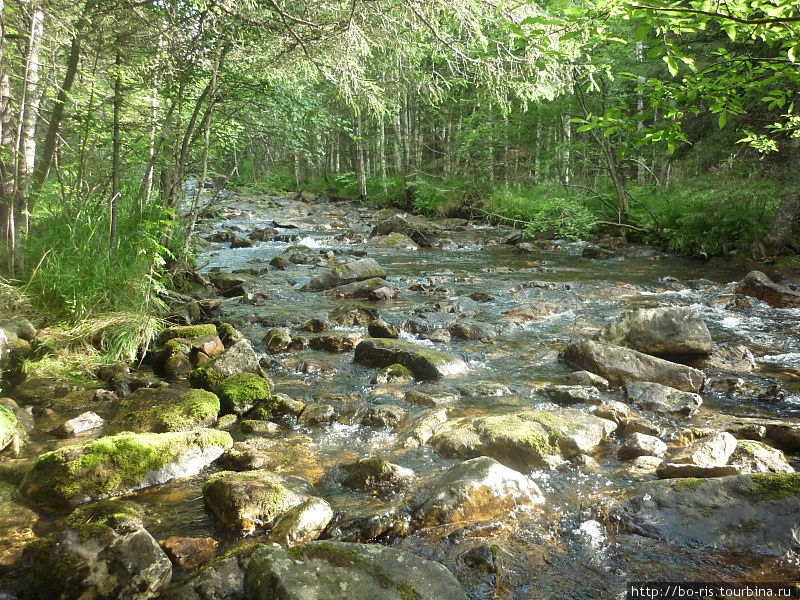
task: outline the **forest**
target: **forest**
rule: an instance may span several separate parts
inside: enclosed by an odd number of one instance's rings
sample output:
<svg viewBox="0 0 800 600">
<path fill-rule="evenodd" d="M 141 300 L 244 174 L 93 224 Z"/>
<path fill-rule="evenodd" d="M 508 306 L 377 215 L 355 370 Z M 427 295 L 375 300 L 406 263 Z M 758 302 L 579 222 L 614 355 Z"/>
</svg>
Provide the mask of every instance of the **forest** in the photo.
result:
<svg viewBox="0 0 800 600">
<path fill-rule="evenodd" d="M 0 523 L 10 534 L 0 537 L 0 589 L 18 598 L 301 598 L 266 590 L 277 556 L 245 540 L 279 542 L 289 556 L 334 569 L 355 598 L 617 598 L 629 580 L 752 580 L 761 567 L 778 581 L 796 565 L 798 492 L 800 369 L 800 0 L 0 0 Z M 405 553 L 419 559 L 420 586 L 388 564 Z M 64 538 L 71 531 L 105 549 L 88 560 Z M 232 559 L 237 590 L 206 587 Z M 147 545 L 148 569 L 132 564 L 138 543 Z M 702 567 L 691 548 L 716 548 Z M 381 556 L 342 544 L 375 542 Z M 379 573 L 363 588 L 352 571 Z M 723 497 L 721 507 L 702 507 L 707 496 Z M 564 578 L 581 581 L 573 596 Z"/>
</svg>

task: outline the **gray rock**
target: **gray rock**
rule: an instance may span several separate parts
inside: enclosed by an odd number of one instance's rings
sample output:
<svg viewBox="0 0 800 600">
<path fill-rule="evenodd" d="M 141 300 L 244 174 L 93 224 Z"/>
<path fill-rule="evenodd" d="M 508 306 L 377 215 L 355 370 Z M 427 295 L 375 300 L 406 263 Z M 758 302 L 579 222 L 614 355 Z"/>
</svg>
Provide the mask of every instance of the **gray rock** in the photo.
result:
<svg viewBox="0 0 800 600">
<path fill-rule="evenodd" d="M 568 385 L 547 385 L 542 391 L 552 401 L 559 404 L 574 404 L 581 403 L 598 405 L 602 403 L 603 399 L 598 389 L 592 386 Z"/>
<path fill-rule="evenodd" d="M 380 235 L 370 240 L 369 245 L 376 248 L 388 248 L 398 250 L 418 250 L 419 246 L 409 237 L 403 233 L 398 232 L 394 232 L 386 235 Z"/>
<path fill-rule="evenodd" d="M 611 385 L 618 386 L 637 381 L 655 382 L 684 391 L 698 393 L 702 388 L 705 377 L 702 371 L 623 347 L 601 342 L 585 341 L 569 345 L 563 358 L 569 363 L 597 374 L 607 379 Z"/>
<path fill-rule="evenodd" d="M 211 512 L 228 530 L 238 533 L 250 533 L 258 529 L 266 528 L 291 508 L 300 504 L 308 499 L 308 494 L 298 489 L 286 479 L 266 471 L 254 471 L 240 472 L 222 471 L 211 476 L 203 485 L 203 496 L 206 504 Z"/>
<path fill-rule="evenodd" d="M 342 285 L 329 289 L 325 293 L 335 298 L 360 298 L 374 300 L 386 300 L 396 297 L 396 291 L 392 285 L 385 279 L 377 277 L 354 282 Z"/>
<path fill-rule="evenodd" d="M 732 454 L 728 462 L 730 466 L 736 468 L 738 473 L 744 474 L 757 473 L 794 473 L 795 471 L 787 461 L 783 452 L 758 441 L 748 440 L 739 440 L 736 450 Z"/>
<path fill-rule="evenodd" d="M 800 511 L 800 474 L 759 474 L 703 479 L 683 479 L 652 481 L 640 485 L 632 495 L 611 510 L 610 519 L 624 530 L 648 537 L 666 540 L 677 546 L 712 547 L 717 551 L 776 556 L 783 555 L 792 548 L 792 529 L 797 524 Z"/>
<path fill-rule="evenodd" d="M 625 439 L 618 452 L 619 459 L 634 459 L 641 456 L 646 456 L 661 457 L 667 452 L 667 446 L 663 441 L 656 437 L 638 433 L 633 433 Z"/>
<path fill-rule="evenodd" d="M 370 338 L 359 343 L 355 350 L 355 362 L 367 366 L 382 368 L 394 364 L 401 364 L 413 372 L 416 379 L 421 380 L 435 380 L 445 377 L 457 375 L 466 371 L 467 367 L 463 360 L 453 355 L 419 346 L 415 344 L 395 340 Z"/>
<path fill-rule="evenodd" d="M 372 237 L 387 235 L 393 233 L 400 233 L 405 235 L 411 239 L 415 243 L 421 247 L 432 247 L 437 245 L 441 241 L 440 231 L 436 226 L 418 217 L 404 216 L 398 214 L 386 219 L 382 219 L 373 229 L 370 235 Z"/>
<path fill-rule="evenodd" d="M 625 346 L 646 354 L 665 355 L 674 355 L 709 354 L 712 350 L 712 339 L 705 323 L 699 313 L 693 309 L 681 307 L 660 307 L 648 309 L 637 309 L 623 314 L 603 332 L 602 336 L 606 341 Z"/>
<path fill-rule="evenodd" d="M 292 338 L 288 330 L 284 328 L 276 328 L 278 327 L 269 329 L 262 340 L 266 346 L 268 351 L 272 353 L 282 352 L 288 349 L 292 342 Z"/>
<path fill-rule="evenodd" d="M 684 416 L 688 416 L 696 412 L 702 404 L 702 399 L 698 394 L 682 391 L 659 384 L 647 382 L 632 382 L 625 385 L 626 397 L 638 408 L 664 414 L 676 414 Z"/>
<path fill-rule="evenodd" d="M 454 393 L 442 392 L 424 392 L 417 390 L 413 390 L 406 393 L 405 400 L 410 403 L 420 406 L 424 406 L 432 408 L 437 408 L 450 405 L 456 403 L 459 399 L 459 395 Z"/>
<path fill-rule="evenodd" d="M 406 410 L 397 405 L 385 404 L 381 404 L 370 408 L 361 420 L 361 424 L 377 428 L 396 429 L 406 420 L 407 416 Z"/>
<path fill-rule="evenodd" d="M 270 532 L 267 541 L 277 543 L 286 548 L 290 548 L 316 540 L 322 534 L 334 515 L 333 509 L 324 499 L 313 497 L 290 509 L 280 517 Z"/>
<path fill-rule="evenodd" d="M 330 271 L 312 279 L 303 289 L 314 291 L 326 290 L 350 283 L 375 278 L 382 278 L 386 277 L 386 272 L 373 258 L 365 258 L 358 260 L 349 262 L 331 269 Z"/>
<path fill-rule="evenodd" d="M 606 379 L 588 371 L 573 371 L 566 376 L 565 379 L 569 384 L 584 385 L 590 385 L 600 389 L 606 389 L 609 387 L 609 383 Z"/>
<path fill-rule="evenodd" d="M 395 325 L 388 323 L 381 319 L 377 319 L 368 323 L 368 335 L 374 338 L 384 338 L 397 339 L 400 335 L 400 329 Z"/>
<path fill-rule="evenodd" d="M 67 421 L 57 428 L 56 434 L 62 437 L 73 437 L 85 432 L 100 428 L 105 424 L 105 420 L 94 412 L 88 411 L 76 417 Z"/>
<path fill-rule="evenodd" d="M 416 417 L 407 425 L 403 428 L 403 435 L 400 439 L 399 446 L 403 448 L 414 448 L 426 444 L 442 427 L 447 421 L 447 411 L 443 408 L 426 412 Z"/>
<path fill-rule="evenodd" d="M 449 332 L 453 339 L 472 340 L 480 340 L 486 342 L 494 341 L 497 338 L 498 334 L 495 328 L 487 323 L 467 319 L 459 321 L 449 327 Z"/>
<path fill-rule="evenodd" d="M 800 307 L 800 293 L 775 283 L 768 278 L 763 272 L 757 271 L 752 271 L 736 286 L 735 291 L 740 294 L 742 294 L 760 299 L 777 308 L 796 308 Z"/>
<path fill-rule="evenodd" d="M 727 464 L 737 447 L 737 441 L 731 434 L 724 432 L 701 438 L 684 448 L 678 448 L 665 457 L 658 470 L 658 475 L 663 478 L 686 477 L 716 477 L 737 474 L 736 468 Z"/>
<path fill-rule="evenodd" d="M 236 342 L 221 355 L 211 363 L 211 368 L 216 371 L 224 375 L 229 376 L 245 372 L 252 373 L 259 373 L 260 369 L 259 360 L 257 355 L 250 341 L 245 339 Z"/>
<path fill-rule="evenodd" d="M 477 398 L 498 397 L 504 397 L 511 396 L 512 392 L 510 388 L 504 384 L 492 381 L 475 381 L 459 386 L 459 391 L 465 396 Z"/>
<path fill-rule="evenodd" d="M 618 427 L 615 423 L 575 409 L 559 409 L 555 410 L 531 410 L 505 415 L 458 419 L 447 424 L 439 430 L 431 441 L 435 449 L 443 456 L 457 458 L 471 458 L 479 456 L 489 456 L 513 468 L 528 469 L 532 467 L 552 467 L 567 459 L 580 454 L 590 453 Z"/>
<path fill-rule="evenodd" d="M 477 457 L 453 467 L 428 487 L 422 490 L 413 503 L 414 517 L 416 523 L 421 527 L 432 527 L 443 524 L 488 520 L 522 507 L 527 508 L 543 503 L 544 499 L 538 487 L 532 480 L 488 457 Z"/>
<path fill-rule="evenodd" d="M 310 599 L 343 600 L 363 599 L 378 600 L 466 600 L 467 596 L 454 577 L 444 566 L 404 551 L 373 544 L 367 545 L 327 541 L 317 541 L 287 551 L 279 547 L 264 547 L 256 551 L 251 558 L 245 578 L 245 589 L 248 600 L 306 600 Z"/>
<path fill-rule="evenodd" d="M 328 404 L 313 403 L 307 405 L 305 409 L 299 417 L 299 423 L 302 425 L 311 426 L 325 424 L 332 422 L 337 414 L 334 407 Z"/>
</svg>

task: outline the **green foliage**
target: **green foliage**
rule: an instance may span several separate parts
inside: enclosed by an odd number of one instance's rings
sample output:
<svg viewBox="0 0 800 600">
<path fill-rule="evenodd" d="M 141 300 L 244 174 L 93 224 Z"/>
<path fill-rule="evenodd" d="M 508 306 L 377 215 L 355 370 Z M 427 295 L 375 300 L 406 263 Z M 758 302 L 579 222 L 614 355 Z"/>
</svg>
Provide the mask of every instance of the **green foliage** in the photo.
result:
<svg viewBox="0 0 800 600">
<path fill-rule="evenodd" d="M 492 193 L 487 202 L 486 207 L 489 212 L 510 219 L 526 222 L 526 232 L 532 236 L 543 233 L 551 234 L 556 237 L 576 240 L 585 239 L 592 233 L 596 217 L 579 198 L 565 196 L 563 190 L 558 190 L 553 184 L 534 187 L 525 187 L 519 186 L 502 188 Z"/>
<path fill-rule="evenodd" d="M 787 190 L 779 182 L 766 179 L 745 179 L 707 176 L 702 178 L 688 178 L 680 180 L 666 190 L 654 187 L 632 188 L 631 194 L 636 200 L 631 207 L 631 218 L 649 231 L 651 240 L 659 243 L 671 251 L 693 256 L 709 256 L 733 253 L 749 255 L 770 231 L 778 199 Z"/>
</svg>

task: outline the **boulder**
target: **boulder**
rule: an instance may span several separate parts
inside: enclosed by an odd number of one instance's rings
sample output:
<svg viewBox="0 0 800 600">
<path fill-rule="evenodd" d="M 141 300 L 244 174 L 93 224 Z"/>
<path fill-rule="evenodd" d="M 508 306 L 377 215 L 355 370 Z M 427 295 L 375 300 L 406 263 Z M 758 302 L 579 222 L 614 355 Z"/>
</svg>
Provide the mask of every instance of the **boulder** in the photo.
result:
<svg viewBox="0 0 800 600">
<path fill-rule="evenodd" d="M 607 343 L 590 341 L 569 344 L 563 358 L 569 363 L 597 374 L 608 380 L 611 385 L 619 386 L 636 381 L 653 382 L 672 387 L 679 390 L 697 393 L 702 389 L 705 377 L 702 371 L 623 347 Z"/>
<path fill-rule="evenodd" d="M 361 333 L 354 332 L 352 333 L 333 333 L 320 335 L 311 339 L 310 346 L 315 349 L 318 349 L 333 353 L 343 352 L 353 350 L 364 337 Z"/>
<path fill-rule="evenodd" d="M 618 452 L 619 459 L 633 459 L 643 456 L 663 457 L 667 450 L 667 446 L 663 441 L 656 437 L 640 433 L 633 433 L 625 439 Z"/>
<path fill-rule="evenodd" d="M 465 362 L 456 356 L 443 352 L 426 348 L 412 343 L 389 339 L 369 338 L 358 344 L 355 349 L 355 362 L 366 366 L 383 368 L 393 364 L 400 364 L 409 369 L 417 380 L 437 380 L 443 377 L 458 375 L 466 371 L 467 367 Z"/>
<path fill-rule="evenodd" d="M 98 499 L 125 494 L 135 490 L 165 483 L 174 479 L 195 475 L 233 445 L 231 437 L 227 432 L 206 429 L 187 432 L 140 434 L 122 433 L 81 444 L 66 446 L 41 455 L 24 478 L 20 486 L 21 493 L 33 500 L 75 505 Z"/>
<path fill-rule="evenodd" d="M 424 392 L 419 390 L 413 390 L 405 393 L 405 400 L 412 404 L 433 408 L 437 408 L 450 405 L 456 403 L 459 399 L 459 394 L 442 391 L 428 391 Z"/>
<path fill-rule="evenodd" d="M 419 246 L 408 236 L 401 232 L 393 232 L 386 235 L 380 235 L 372 238 L 369 242 L 369 246 L 376 248 L 385 248 L 397 250 L 418 250 Z"/>
<path fill-rule="evenodd" d="M 686 477 L 716 477 L 737 474 L 736 468 L 727 464 L 737 447 L 737 441 L 731 434 L 724 432 L 701 438 L 684 448 L 678 448 L 666 456 L 658 469 L 658 475 L 663 478 Z"/>
<path fill-rule="evenodd" d="M 771 447 L 761 442 L 752 440 L 739 440 L 736 449 L 731 455 L 727 464 L 733 467 L 741 474 L 760 473 L 794 473 L 795 471 L 787 461 L 784 455 L 780 450 Z"/>
<path fill-rule="evenodd" d="M 247 372 L 250 373 L 258 373 L 260 370 L 259 359 L 250 341 L 245 338 L 236 342 L 212 362 L 203 368 L 210 369 L 224 376 L 229 376 Z"/>
<path fill-rule="evenodd" d="M 334 515 L 333 509 L 324 499 L 313 497 L 290 509 L 280 517 L 270 532 L 267 541 L 277 543 L 286 548 L 290 548 L 316 540 L 322 534 Z"/>
<path fill-rule="evenodd" d="M 684 416 L 688 416 L 696 412 L 702 404 L 702 399 L 698 394 L 682 391 L 659 384 L 647 382 L 631 382 L 626 385 L 625 389 L 628 400 L 638 408 L 664 414 L 676 414 Z"/>
<path fill-rule="evenodd" d="M 217 387 L 217 392 L 221 405 L 221 409 L 224 413 L 242 415 L 257 405 L 266 403 L 271 397 L 269 381 L 254 373 L 241 373 L 224 379 Z"/>
<path fill-rule="evenodd" d="M 371 407 L 361 419 L 362 424 L 376 428 L 387 429 L 396 429 L 406 420 L 407 416 L 405 409 L 397 405 L 385 404 L 375 406 Z"/>
<path fill-rule="evenodd" d="M 409 383 L 414 381 L 414 377 L 412 372 L 401 364 L 394 364 L 386 367 L 376 374 L 370 382 L 374 384 L 383 385 L 392 383 L 395 384 L 401 384 Z"/>
<path fill-rule="evenodd" d="M 403 448 L 414 448 L 422 445 L 428 442 L 442 427 L 447 421 L 447 411 L 443 407 L 436 410 L 427 411 L 416 417 L 408 424 L 403 429 L 403 436 L 401 437 L 399 445 Z"/>
<path fill-rule="evenodd" d="M 213 475 L 207 479 L 203 487 L 204 500 L 211 513 L 229 530 L 236 533 L 251 533 L 256 530 L 267 528 L 279 517 L 291 508 L 308 499 L 308 494 L 298 489 L 286 479 L 270 472 L 260 470 L 243 472 L 222 471 Z"/>
<path fill-rule="evenodd" d="M 354 282 L 375 278 L 382 278 L 386 277 L 386 272 L 373 258 L 365 258 L 355 261 L 351 261 L 333 268 L 329 271 L 312 279 L 302 289 L 305 291 L 317 291 L 326 290 Z"/>
<path fill-rule="evenodd" d="M 162 433 L 169 432 L 187 431 L 198 427 L 212 425 L 220 412 L 220 400 L 213 392 L 197 389 L 173 388 L 140 388 L 127 398 L 119 402 L 119 409 L 116 416 L 110 423 L 111 430 L 118 432 L 125 431 Z"/>
<path fill-rule="evenodd" d="M 311 426 L 325 424 L 332 422 L 336 415 L 336 411 L 332 405 L 320 403 L 309 403 L 300 416 L 298 422 L 302 425 Z"/>
<path fill-rule="evenodd" d="M 377 319 L 368 323 L 368 333 L 370 337 L 377 338 L 385 338 L 396 339 L 400 337 L 400 329 L 396 325 L 388 323 L 381 319 Z"/>
<path fill-rule="evenodd" d="M 171 536 L 160 543 L 162 548 L 170 559 L 175 565 L 184 569 L 195 569 L 209 562 L 215 557 L 218 543 L 215 539 L 209 537 L 201 538 L 190 538 L 175 536 Z"/>
<path fill-rule="evenodd" d="M 781 285 L 775 283 L 768 278 L 763 272 L 757 271 L 752 271 L 746 275 L 744 279 L 738 283 L 735 289 L 737 293 L 742 294 L 760 299 L 777 308 L 800 308 L 800 293 Z"/>
<path fill-rule="evenodd" d="M 505 466 L 491 458 L 483 456 L 466 461 L 451 468 L 432 484 L 422 490 L 413 503 L 414 520 L 421 527 L 433 527 L 438 525 L 471 521 L 489 520 L 518 508 L 528 508 L 544 502 L 544 498 L 536 484 L 524 475 Z"/>
<path fill-rule="evenodd" d="M 547 385 L 542 391 L 553 402 L 559 404 L 576 404 L 581 403 L 597 405 L 602 403 L 602 397 L 598 389 L 592 386 L 570 385 Z"/>
<path fill-rule="evenodd" d="M 385 495 L 392 494 L 407 488 L 415 479 L 414 471 L 389 462 L 379 458 L 365 458 L 343 467 L 347 475 L 341 483 L 351 489 L 375 495 Z"/>
<path fill-rule="evenodd" d="M 702 316 L 695 310 L 683 307 L 660 307 L 647 309 L 636 309 L 622 314 L 601 334 L 604 340 L 648 354 L 659 355 L 706 355 L 712 351 L 712 339 Z"/>
<path fill-rule="evenodd" d="M 275 327 L 268 330 L 262 340 L 269 352 L 274 353 L 282 352 L 288 349 L 292 342 L 292 338 L 289 332 L 286 328 L 281 328 Z"/>
<path fill-rule="evenodd" d="M 573 371 L 566 376 L 565 379 L 569 384 L 586 386 L 587 385 L 593 386 L 597 388 L 605 390 L 609 387 L 609 383 L 606 379 L 588 371 Z"/>
<path fill-rule="evenodd" d="M 313 599 L 338 600 L 366 599 L 375 600 L 466 600 L 467 596 L 452 574 L 442 565 L 407 552 L 375 544 L 358 544 L 343 542 L 317 541 L 288 550 L 275 546 L 266 546 L 257 550 L 250 559 L 245 578 L 245 589 L 247 600 L 300 600 Z"/>
<path fill-rule="evenodd" d="M 590 453 L 617 428 L 616 423 L 575 409 L 559 409 L 555 410 L 531 410 L 505 415 L 457 419 L 440 428 L 431 441 L 435 449 L 445 457 L 458 458 L 471 458 L 479 456 L 488 456 L 514 468 L 527 470 L 533 467 L 552 467 L 573 456 Z"/>
<path fill-rule="evenodd" d="M 376 277 L 342 285 L 329 289 L 325 293 L 335 298 L 362 298 L 376 301 L 381 300 L 386 300 L 394 298 L 397 292 L 392 284 L 383 278 Z"/>
<path fill-rule="evenodd" d="M 82 507 L 69 516 L 65 528 L 31 544 L 26 550 L 31 567 L 26 588 L 33 598 L 79 598 L 147 600 L 156 597 L 161 589 L 171 580 L 172 564 L 157 542 L 142 526 L 136 506 L 129 502 L 113 501 Z"/>
<path fill-rule="evenodd" d="M 68 420 L 54 430 L 54 432 L 57 436 L 65 438 L 78 436 L 80 434 L 100 428 L 105 425 L 105 420 L 95 413 L 91 411 L 87 411 L 73 418 Z"/>
<path fill-rule="evenodd" d="M 762 474 L 757 474 L 701 479 L 658 480 L 641 484 L 629 498 L 612 508 L 609 518 L 623 530 L 647 537 L 664 540 L 677 546 L 700 548 L 706 547 L 723 552 L 741 552 L 751 555 L 783 556 L 794 546 L 792 529 L 797 525 L 800 509 L 800 474 Z"/>
<path fill-rule="evenodd" d="M 433 225 L 423 219 L 412 217 L 408 217 L 397 214 L 382 220 L 375 226 L 371 232 L 370 237 L 382 236 L 394 233 L 399 233 L 403 234 L 409 238 L 420 247 L 434 247 L 440 242 L 441 238 L 439 230 Z"/>
</svg>

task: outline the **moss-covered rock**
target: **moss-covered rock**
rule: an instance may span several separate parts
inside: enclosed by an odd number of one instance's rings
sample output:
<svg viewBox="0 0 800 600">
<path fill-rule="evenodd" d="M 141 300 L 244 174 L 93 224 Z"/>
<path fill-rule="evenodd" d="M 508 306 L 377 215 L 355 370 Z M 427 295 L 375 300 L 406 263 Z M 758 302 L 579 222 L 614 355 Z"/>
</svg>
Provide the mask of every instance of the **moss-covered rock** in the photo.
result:
<svg viewBox="0 0 800 600">
<path fill-rule="evenodd" d="M 212 364 L 207 364 L 195 369 L 189 376 L 189 381 L 192 386 L 209 391 L 214 392 L 218 389 L 218 387 L 228 376 L 212 368 Z"/>
<path fill-rule="evenodd" d="M 256 551 L 251 558 L 245 577 L 245 593 L 249 600 L 299 600 L 306 598 L 333 600 L 367 599 L 372 600 L 466 600 L 467 596 L 453 575 L 442 565 L 407 552 L 375 544 L 360 544 L 326 541 L 318 541 L 287 550 L 274 546 L 265 546 Z"/>
<path fill-rule="evenodd" d="M 243 373 L 226 378 L 220 382 L 216 389 L 222 403 L 222 410 L 226 413 L 234 413 L 240 415 L 250 410 L 257 404 L 270 399 L 270 386 L 266 379 L 253 373 Z"/>
<path fill-rule="evenodd" d="M 193 325 L 169 327 L 162 333 L 159 340 L 162 345 L 175 338 L 181 338 L 190 340 L 204 336 L 217 335 L 217 327 L 213 324 L 199 324 Z"/>
<path fill-rule="evenodd" d="M 199 389 L 153 388 L 140 388 L 129 397 L 120 402 L 118 414 L 111 423 L 112 430 L 119 431 L 151 432 L 156 433 L 187 431 L 198 427 L 212 425 L 220 412 L 220 400 L 214 393 Z"/>
<path fill-rule="evenodd" d="M 11 409 L 0 403 L 0 450 L 1 450 L 7 447 L 19 433 L 18 428 L 18 420 L 15 414 Z"/>
<path fill-rule="evenodd" d="M 401 384 L 410 382 L 414 380 L 413 373 L 406 367 L 400 364 L 394 364 L 386 367 L 379 371 L 372 380 L 372 383 L 381 385 L 389 383 Z"/>
<path fill-rule="evenodd" d="M 35 598 L 129 598 L 133 600 L 147 600 L 155 597 L 160 589 L 171 580 L 172 565 L 153 537 L 141 526 L 139 507 L 129 502 L 107 501 L 79 509 L 68 517 L 64 529 L 35 542 L 26 549 L 30 566 L 26 588 Z"/>
<path fill-rule="evenodd" d="M 248 533 L 268 526 L 277 518 L 291 508 L 299 504 L 308 498 L 307 494 L 294 488 L 283 478 L 270 472 L 262 471 L 236 472 L 224 471 L 213 475 L 203 485 L 203 494 L 205 502 L 212 514 L 229 530 L 239 533 Z"/>
<path fill-rule="evenodd" d="M 322 534 L 334 515 L 333 510 L 326 500 L 316 497 L 312 497 L 289 510 L 280 517 L 269 534 L 268 541 L 277 543 L 286 548 L 290 548 L 316 540 Z"/>
<path fill-rule="evenodd" d="M 348 474 L 342 482 L 345 486 L 358 491 L 362 491 L 377 495 L 384 495 L 394 493 L 406 488 L 413 482 L 416 476 L 413 470 L 399 466 L 377 457 L 370 457 L 342 467 Z"/>
<path fill-rule="evenodd" d="M 381 338 L 370 338 L 359 343 L 355 350 L 355 362 L 367 366 L 383 368 L 395 364 L 401 364 L 410 370 L 418 380 L 436 380 L 441 378 L 460 374 L 466 371 L 466 365 L 462 359 L 450 354 L 434 350 L 411 343 L 397 340 Z"/>
<path fill-rule="evenodd" d="M 22 481 L 20 491 L 32 500 L 75 505 L 98 499 L 121 495 L 134 490 L 164 483 L 171 480 L 196 474 L 234 444 L 228 433 L 215 430 L 197 430 L 189 432 L 150 434 L 123 433 L 118 435 L 99 438 L 91 442 L 63 447 L 41 455 Z"/>
</svg>

